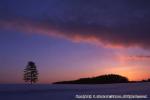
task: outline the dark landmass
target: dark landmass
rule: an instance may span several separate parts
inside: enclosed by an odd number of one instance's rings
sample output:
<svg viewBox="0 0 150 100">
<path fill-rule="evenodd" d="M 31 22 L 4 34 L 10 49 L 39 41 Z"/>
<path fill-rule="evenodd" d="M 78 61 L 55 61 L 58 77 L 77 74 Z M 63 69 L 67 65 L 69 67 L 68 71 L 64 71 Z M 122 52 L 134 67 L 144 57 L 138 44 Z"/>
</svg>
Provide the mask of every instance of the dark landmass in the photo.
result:
<svg viewBox="0 0 150 100">
<path fill-rule="evenodd" d="M 120 83 L 129 83 L 128 77 L 127 79 L 126 77 L 119 75 L 113 74 L 109 74 L 107 75 L 103 75 L 95 77 L 87 78 L 81 78 L 77 80 L 67 81 L 54 82 L 53 84 L 105 84 Z"/>
<path fill-rule="evenodd" d="M 148 80 L 142 80 L 142 82 L 150 82 L 150 79 L 146 79 Z"/>
</svg>

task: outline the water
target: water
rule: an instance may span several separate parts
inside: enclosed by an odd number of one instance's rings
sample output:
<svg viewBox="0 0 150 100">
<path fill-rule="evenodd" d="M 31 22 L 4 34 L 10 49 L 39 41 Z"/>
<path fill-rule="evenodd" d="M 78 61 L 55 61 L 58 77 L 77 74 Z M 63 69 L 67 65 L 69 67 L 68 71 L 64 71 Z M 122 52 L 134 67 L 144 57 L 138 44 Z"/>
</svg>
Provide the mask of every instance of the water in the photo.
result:
<svg viewBox="0 0 150 100">
<path fill-rule="evenodd" d="M 150 82 L 146 82 L 144 83 L 128 83 L 114 84 L 110 84 L 84 85 L 32 85 L 18 84 L 0 85 L 0 100 L 150 100 Z M 123 99 L 106 99 L 94 98 L 93 96 L 106 96 L 110 95 L 116 96 L 121 96 L 125 95 L 134 96 L 136 95 L 141 96 L 146 96 L 149 98 L 145 98 L 135 99 L 137 98 L 131 99 L 127 99 L 129 98 Z M 91 97 L 92 95 L 92 99 Z"/>
</svg>

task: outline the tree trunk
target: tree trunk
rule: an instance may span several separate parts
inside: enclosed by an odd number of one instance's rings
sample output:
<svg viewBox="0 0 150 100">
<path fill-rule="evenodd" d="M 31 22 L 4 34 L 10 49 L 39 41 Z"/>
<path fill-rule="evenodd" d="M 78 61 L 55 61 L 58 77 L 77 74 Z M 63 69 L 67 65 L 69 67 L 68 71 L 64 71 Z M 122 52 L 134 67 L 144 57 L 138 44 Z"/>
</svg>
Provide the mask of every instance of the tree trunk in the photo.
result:
<svg viewBox="0 0 150 100">
<path fill-rule="evenodd" d="M 33 75 L 32 77 L 32 71 L 31 74 L 31 82 L 30 80 L 31 84 L 33 83 L 32 79 Z"/>
</svg>

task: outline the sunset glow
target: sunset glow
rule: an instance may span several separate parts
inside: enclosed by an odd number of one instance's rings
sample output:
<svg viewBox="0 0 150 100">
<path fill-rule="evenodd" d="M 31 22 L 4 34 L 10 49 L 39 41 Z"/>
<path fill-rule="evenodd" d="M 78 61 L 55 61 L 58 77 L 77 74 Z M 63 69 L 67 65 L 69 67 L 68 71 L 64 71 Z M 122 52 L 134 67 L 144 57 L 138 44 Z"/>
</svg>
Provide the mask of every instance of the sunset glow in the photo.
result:
<svg viewBox="0 0 150 100">
<path fill-rule="evenodd" d="M 68 0 L 63 1 L 59 0 L 47 0 L 44 2 L 33 0 L 20 1 L 18 0 L 5 0 L 7 1 L 2 0 L 0 3 L 0 47 L 0 83 L 24 83 L 22 74 L 25 67 L 28 61 L 34 61 L 36 64 L 39 71 L 39 83 L 51 83 L 57 81 L 78 79 L 80 78 L 97 76 L 105 74 L 117 74 L 122 75 L 128 77 L 132 81 L 141 80 L 150 78 L 150 38 L 149 40 L 150 34 L 150 18 L 149 20 L 150 12 L 150 2 L 134 2 L 127 1 L 119 2 L 107 2 L 105 0 L 101 0 L 96 2 L 92 0 L 87 2 L 83 0 L 83 1 L 76 0 L 72 1 Z"/>
</svg>

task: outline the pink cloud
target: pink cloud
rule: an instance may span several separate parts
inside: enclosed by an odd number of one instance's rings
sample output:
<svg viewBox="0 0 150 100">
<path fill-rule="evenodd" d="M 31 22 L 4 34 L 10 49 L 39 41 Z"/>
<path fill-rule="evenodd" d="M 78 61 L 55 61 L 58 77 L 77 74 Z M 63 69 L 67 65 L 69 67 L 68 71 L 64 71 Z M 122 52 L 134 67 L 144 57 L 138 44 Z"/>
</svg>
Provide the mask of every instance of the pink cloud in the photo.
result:
<svg viewBox="0 0 150 100">
<path fill-rule="evenodd" d="M 87 26 L 88 27 L 76 26 L 64 26 L 67 24 L 54 24 L 50 22 L 38 21 L 25 20 L 19 19 L 14 19 L 12 20 L 1 20 L 0 23 L 0 28 L 5 29 L 17 31 L 22 31 L 24 32 L 44 35 L 56 37 L 68 39 L 74 42 L 85 42 L 92 43 L 104 46 L 105 47 L 117 48 L 132 47 L 136 47 L 149 48 L 149 45 L 147 45 L 147 42 L 143 40 L 141 41 L 137 41 L 139 40 L 134 38 L 133 37 L 134 41 L 129 36 L 125 37 L 124 36 L 124 35 L 117 33 L 112 33 L 112 31 L 106 28 L 106 29 L 101 27 L 100 29 L 95 27 L 91 27 Z"/>
</svg>

